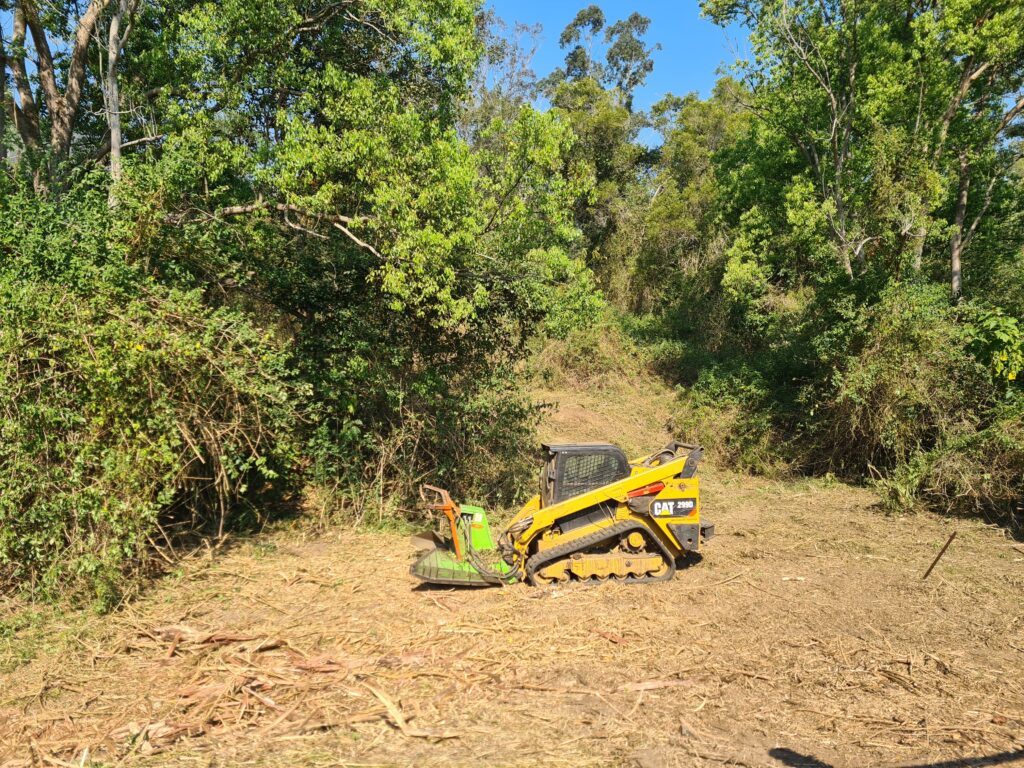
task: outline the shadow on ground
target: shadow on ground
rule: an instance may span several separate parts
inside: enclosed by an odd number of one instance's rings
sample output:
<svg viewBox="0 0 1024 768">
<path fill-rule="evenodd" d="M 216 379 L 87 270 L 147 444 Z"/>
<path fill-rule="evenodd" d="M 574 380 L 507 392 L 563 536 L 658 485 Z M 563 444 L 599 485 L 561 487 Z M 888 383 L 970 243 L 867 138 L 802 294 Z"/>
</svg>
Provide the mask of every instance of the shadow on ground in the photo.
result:
<svg viewBox="0 0 1024 768">
<path fill-rule="evenodd" d="M 959 758 L 937 762 L 904 764 L 899 768 L 983 768 L 987 766 L 992 766 L 1016 763 L 1024 763 L 1024 749 L 1006 751 L 984 756 Z M 791 768 L 833 768 L 832 764 L 823 761 L 811 755 L 802 754 L 787 748 L 772 748 L 768 754 L 774 759 Z"/>
</svg>

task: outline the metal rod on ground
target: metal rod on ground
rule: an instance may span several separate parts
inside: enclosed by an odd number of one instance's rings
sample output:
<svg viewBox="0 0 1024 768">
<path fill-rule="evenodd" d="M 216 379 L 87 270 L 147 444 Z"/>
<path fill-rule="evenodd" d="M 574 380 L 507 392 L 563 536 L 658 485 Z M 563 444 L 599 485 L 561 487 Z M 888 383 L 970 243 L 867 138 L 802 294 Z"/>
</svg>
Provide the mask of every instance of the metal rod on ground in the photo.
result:
<svg viewBox="0 0 1024 768">
<path fill-rule="evenodd" d="M 936 556 L 922 577 L 922 580 L 927 579 L 931 572 L 942 557 L 956 536 L 956 531 L 954 530 L 946 542 Z"/>
</svg>

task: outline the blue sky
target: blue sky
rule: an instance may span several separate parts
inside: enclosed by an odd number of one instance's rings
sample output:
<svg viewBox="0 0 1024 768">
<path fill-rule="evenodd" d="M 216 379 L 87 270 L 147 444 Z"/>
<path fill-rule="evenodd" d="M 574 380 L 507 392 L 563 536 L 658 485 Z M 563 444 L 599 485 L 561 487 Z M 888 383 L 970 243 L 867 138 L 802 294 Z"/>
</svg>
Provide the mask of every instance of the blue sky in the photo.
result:
<svg viewBox="0 0 1024 768">
<path fill-rule="evenodd" d="M 746 34 L 739 28 L 723 29 L 701 17 L 697 0 L 681 0 L 677 2 L 650 0 L 597 0 L 609 23 L 626 17 L 634 10 L 650 18 L 651 26 L 647 39 L 650 43 L 661 42 L 662 50 L 654 52 L 654 70 L 643 87 L 637 91 L 634 102 L 636 109 L 646 110 L 667 92 L 683 95 L 695 90 L 703 97 L 707 97 L 718 75 L 716 71 L 723 65 L 733 62 L 746 47 Z M 490 0 L 488 4 L 507 22 L 541 23 L 544 31 L 532 66 L 538 76 L 543 76 L 564 62 L 564 52 L 559 48 L 558 39 L 561 31 L 590 0 Z"/>
</svg>

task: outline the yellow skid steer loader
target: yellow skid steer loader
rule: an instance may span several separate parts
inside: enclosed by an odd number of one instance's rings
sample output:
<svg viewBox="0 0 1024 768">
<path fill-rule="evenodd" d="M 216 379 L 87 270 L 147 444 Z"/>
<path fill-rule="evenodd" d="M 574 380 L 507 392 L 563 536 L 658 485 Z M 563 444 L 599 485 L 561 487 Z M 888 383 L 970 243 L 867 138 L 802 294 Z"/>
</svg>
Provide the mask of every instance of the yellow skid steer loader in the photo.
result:
<svg viewBox="0 0 1024 768">
<path fill-rule="evenodd" d="M 675 441 L 645 458 L 630 462 L 619 447 L 609 444 L 544 444 L 545 460 L 540 479 L 540 493 L 529 500 L 494 541 L 485 511 L 480 507 L 455 504 L 446 490 L 427 485 L 419 492 L 429 508 L 445 514 L 445 534 L 430 536 L 430 548 L 421 554 L 411 568 L 412 574 L 425 582 L 450 585 L 497 585 L 525 581 L 534 585 L 562 582 L 615 579 L 634 582 L 671 580 L 679 558 L 698 552 L 702 541 L 713 537 L 714 527 L 701 521 L 699 481 L 695 473 L 704 449 Z"/>
</svg>

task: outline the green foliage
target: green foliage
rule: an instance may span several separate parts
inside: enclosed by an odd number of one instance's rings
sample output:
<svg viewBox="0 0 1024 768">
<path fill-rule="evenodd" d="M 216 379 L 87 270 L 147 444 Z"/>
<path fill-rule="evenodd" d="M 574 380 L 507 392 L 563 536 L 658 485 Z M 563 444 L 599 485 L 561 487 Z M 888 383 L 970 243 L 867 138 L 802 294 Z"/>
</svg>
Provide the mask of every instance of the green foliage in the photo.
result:
<svg viewBox="0 0 1024 768">
<path fill-rule="evenodd" d="M 1024 406 L 1019 396 L 998 405 L 987 415 L 989 421 L 983 428 L 960 435 L 940 447 L 916 455 L 906 464 L 902 465 L 890 476 L 882 479 L 877 485 L 888 505 L 895 509 L 904 509 L 922 503 L 942 510 L 963 514 L 982 514 L 997 522 L 1006 524 L 1018 534 L 1023 531 L 1020 504 L 1024 494 Z"/>
<path fill-rule="evenodd" d="M 542 385 L 549 387 L 579 387 L 602 388 L 613 379 L 629 380 L 648 369 L 651 362 L 646 345 L 636 343 L 624 326 L 629 325 L 630 317 L 617 315 L 612 309 L 606 307 L 591 325 L 571 327 L 565 334 L 553 334 L 537 343 L 531 363 L 532 372 Z"/>
<path fill-rule="evenodd" d="M 552 104 L 552 113 L 570 127 L 576 138 L 571 154 L 572 162 L 587 173 L 593 183 L 591 194 L 573 201 L 573 218 L 583 235 L 580 248 L 597 281 L 614 305 L 624 309 L 629 305 L 629 276 L 636 260 L 636 235 L 649 192 L 642 175 L 650 169 L 653 153 L 638 142 L 639 131 L 648 124 L 647 115 L 633 111 L 633 94 L 653 69 L 652 53 L 661 46 L 648 46 L 644 41 L 651 20 L 637 13 L 606 26 L 605 14 L 594 4 L 580 11 L 560 35 L 560 46 L 566 50 L 565 67 L 557 69 L 539 83 L 539 88 Z"/>
<path fill-rule="evenodd" d="M 784 432 L 778 428 L 774 418 L 771 387 L 762 372 L 740 360 L 710 361 L 705 358 L 698 367 L 699 373 L 680 399 L 680 404 L 672 423 L 673 431 L 705 447 L 712 460 L 745 470 L 761 473 L 785 473 L 788 469 Z"/>
<path fill-rule="evenodd" d="M 991 376 L 990 389 L 993 401 L 990 407 L 975 406 L 968 411 L 978 415 L 978 425 L 949 431 L 933 448 L 919 451 L 877 484 L 888 504 L 897 510 L 921 503 L 960 514 L 982 514 L 1019 532 L 1024 530 L 1020 504 L 1024 494 L 1024 400 L 1017 377 L 1021 364 L 1020 352 L 1021 338 L 1018 321 L 997 308 L 967 304 L 958 309 L 964 320 L 963 332 L 980 367 Z"/>
<path fill-rule="evenodd" d="M 648 48 L 642 39 L 647 33 L 650 25 L 650 19 L 634 11 L 627 19 L 616 21 L 605 30 L 605 42 L 610 44 L 606 55 L 609 78 L 620 91 L 626 94 L 627 108 L 631 105 L 632 95 L 636 88 L 643 84 L 653 69 L 652 53 L 662 47 L 658 44 Z"/>
<path fill-rule="evenodd" d="M 629 306 L 633 311 L 665 313 L 669 306 L 687 333 L 698 333 L 712 345 L 722 336 L 724 319 L 732 313 L 728 302 L 716 300 L 725 265 L 727 244 L 720 223 L 721 183 L 715 161 L 719 154 L 735 144 L 750 119 L 740 105 L 741 90 L 736 82 L 725 78 L 717 84 L 710 99 L 702 101 L 693 94 L 680 98 L 669 95 L 653 108 L 654 123 L 664 139 L 655 168 L 652 195 L 640 210 L 633 233 L 623 233 L 621 250 L 636 252 L 635 265 L 628 285 Z"/>
<path fill-rule="evenodd" d="M 600 303 L 586 268 L 568 254 L 576 235 L 570 205 L 586 191 L 587 177 L 568 156 L 574 139 L 565 125 L 524 105 L 488 109 L 492 119 L 474 124 L 471 147 L 456 135 L 454 116 L 479 51 L 470 5 L 405 2 L 376 8 L 375 28 L 342 20 L 295 39 L 293 12 L 277 8 L 268 18 L 187 16 L 168 46 L 173 53 L 224 48 L 225 67 L 205 55 L 188 60 L 197 88 L 170 112 L 181 117 L 155 161 L 133 172 L 125 196 L 142 204 L 133 214 L 137 222 L 155 220 L 160 233 L 146 258 L 189 284 L 209 273 L 244 288 L 236 301 L 277 314 L 298 375 L 313 390 L 308 450 L 312 478 L 359 502 L 363 482 L 409 499 L 417 481 L 429 476 L 458 490 L 476 487 L 467 445 L 453 433 L 478 437 L 477 450 L 502 455 L 512 451 L 534 418 L 519 393 L 498 385 L 496 377 L 524 353 L 526 340 L 546 324 L 557 333 L 584 322 Z M 289 61 L 287 67 L 234 71 L 268 45 Z M 210 92 L 237 92 L 230 125 L 209 113 Z M 508 417 L 507 431 L 475 429 L 491 418 L 473 404 L 487 401 Z M 283 89 L 283 101 L 263 107 L 262 94 Z M 510 494 L 507 483 L 490 484 L 496 499 Z M 167 248 L 173 241 L 184 243 L 184 254 Z M 367 65 L 378 57 L 384 70 Z"/>
<path fill-rule="evenodd" d="M 1024 13 L 1018 3 L 995 8 L 983 0 L 972 0 L 911 9 L 883 0 L 863 4 L 792 2 L 785 0 L 709 0 L 702 5 L 704 12 L 719 23 L 742 21 L 751 29 L 751 60 L 738 63 L 762 128 L 747 154 L 784 156 L 812 183 L 814 201 L 823 207 L 835 265 L 851 277 L 870 277 L 883 282 L 911 270 L 942 279 L 954 250 L 973 240 L 992 203 L 1000 198 L 1020 149 L 1014 132 L 1021 111 L 1020 90 L 1024 82 Z M 782 201 L 777 187 L 793 176 L 770 174 L 759 191 Z M 749 208 L 749 193 L 741 209 Z"/>
<path fill-rule="evenodd" d="M 814 433 L 822 439 L 821 454 L 832 469 L 856 476 L 887 471 L 903 465 L 922 452 L 926 452 L 976 428 L 979 414 L 988 406 L 994 393 L 988 374 L 968 350 L 968 331 L 960 324 L 941 287 L 894 285 L 883 292 L 878 304 L 865 311 L 865 316 L 854 323 L 864 330 L 853 334 L 848 346 L 855 352 L 835 362 L 834 374 L 824 388 L 814 392 L 810 412 Z"/>
<path fill-rule="evenodd" d="M 549 281 L 557 287 L 538 298 L 545 303 L 546 315 L 543 328 L 547 336 L 557 339 L 564 339 L 575 332 L 581 335 L 591 332 L 605 309 L 606 305 L 589 269 L 577 260 L 556 253 L 547 255 L 539 266 L 550 273 Z"/>
<path fill-rule="evenodd" d="M 1024 332 L 1018 319 L 1009 315 L 1000 308 L 976 307 L 969 304 L 967 308 L 970 313 L 966 330 L 969 335 L 973 352 L 982 362 L 987 361 L 994 377 L 1001 382 L 1013 382 L 1024 369 Z"/>
<path fill-rule="evenodd" d="M 438 448 L 430 461 L 420 461 L 420 466 L 429 467 L 430 476 L 449 484 L 464 499 L 485 500 L 488 504 L 500 507 L 522 502 L 532 494 L 536 473 L 536 428 L 542 411 L 515 382 L 512 371 L 499 370 L 478 385 L 478 393 L 470 399 L 460 399 L 453 410 L 453 418 L 441 422 L 442 414 L 431 428 L 430 441 Z"/>
<path fill-rule="evenodd" d="M 0 451 L 0 578 L 53 595 L 70 585 L 109 604 L 123 575 L 140 570 L 152 541 L 173 543 L 185 529 L 208 531 L 257 517 L 249 495 L 312 482 L 328 488 L 345 508 L 405 507 L 424 478 L 496 503 L 519 494 L 537 413 L 512 374 L 536 334 L 567 335 L 594 322 L 604 306 L 592 274 L 578 255 L 574 205 L 589 194 L 592 173 L 572 152 L 576 138 L 567 122 L 531 108 L 521 82 L 469 116 L 470 88 L 484 45 L 473 0 L 371 0 L 335 4 L 177 1 L 139 6 L 122 59 L 124 109 L 124 164 L 116 183 L 92 159 L 106 157 L 104 121 L 78 114 L 74 148 L 65 164 L 54 164 L 23 141 L 0 170 L 0 293 L 4 438 Z M 94 101 L 107 89 L 97 35 L 88 37 L 82 84 Z M 45 21 L 56 49 L 73 47 L 73 19 Z"/>
<path fill-rule="evenodd" d="M 766 261 L 768 253 L 768 241 L 772 233 L 765 225 L 756 206 L 746 212 L 740 223 L 741 231 L 726 252 L 726 262 L 721 281 L 721 285 L 726 297 L 742 309 L 751 308 L 770 290 L 769 280 L 770 274 Z"/>
<path fill-rule="evenodd" d="M 634 90 L 643 84 L 653 69 L 652 53 L 661 48 L 660 44 L 648 47 L 643 39 L 649 30 L 650 19 L 636 12 L 623 19 L 606 26 L 606 17 L 598 5 L 591 5 L 579 11 L 561 33 L 559 40 L 560 47 L 567 50 L 564 69 L 558 68 L 543 81 L 542 86 L 549 92 L 555 92 L 561 84 L 567 81 L 591 80 L 613 92 L 630 112 Z M 604 62 L 593 58 L 596 37 L 603 29 Z"/>
<path fill-rule="evenodd" d="M 118 598 L 122 574 L 142 568 L 150 546 L 176 528 L 217 530 L 236 526 L 245 514 L 237 504 L 295 465 L 297 444 L 292 436 L 302 391 L 290 383 L 286 359 L 273 338 L 233 310 L 204 308 L 200 294 L 164 288 L 121 265 L 100 244 L 106 202 L 97 209 L 89 194 L 52 206 L 17 191 L 2 203 L 4 216 L 18 210 L 0 245 L 8 257 L 0 276 L 0 585 L 24 582 L 46 595 L 91 594 L 104 607 Z M 78 234 L 96 250 L 71 250 L 65 238 Z"/>
</svg>

